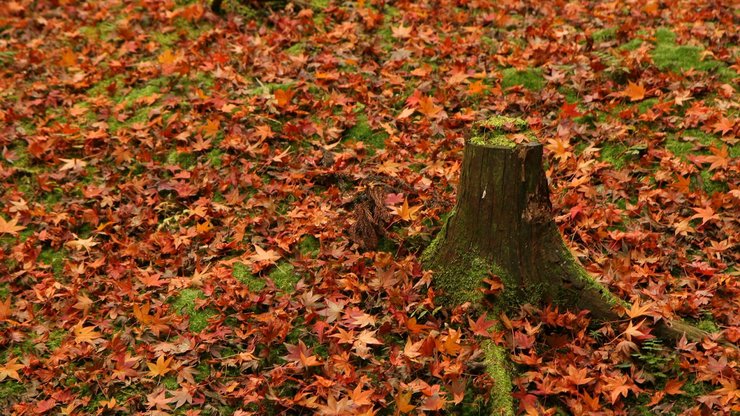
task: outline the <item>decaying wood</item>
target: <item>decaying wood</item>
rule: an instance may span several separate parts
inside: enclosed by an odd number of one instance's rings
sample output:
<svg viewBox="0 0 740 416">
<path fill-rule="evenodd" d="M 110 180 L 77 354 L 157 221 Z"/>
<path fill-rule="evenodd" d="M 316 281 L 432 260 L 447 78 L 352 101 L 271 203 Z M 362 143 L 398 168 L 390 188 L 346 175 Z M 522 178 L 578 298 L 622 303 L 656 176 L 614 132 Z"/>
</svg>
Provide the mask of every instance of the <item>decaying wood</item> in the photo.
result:
<svg viewBox="0 0 740 416">
<path fill-rule="evenodd" d="M 630 308 L 628 304 L 615 296 L 588 273 L 565 245 L 553 218 L 548 185 L 543 167 L 543 146 L 528 133 L 524 121 L 503 117 L 496 117 L 475 125 L 465 145 L 456 206 L 439 235 L 424 254 L 424 264 L 435 271 L 435 284 L 445 292 L 450 302 L 477 301 L 482 296 L 478 286 L 489 272 L 498 275 L 504 284 L 503 294 L 494 304 L 501 310 L 519 303 L 551 302 L 573 309 L 588 309 L 596 319 L 608 321 L 620 318 L 616 310 L 620 307 Z M 684 336 L 689 340 L 700 341 L 708 333 L 679 320 L 662 322 L 657 325 L 655 334 L 673 343 Z M 495 414 L 513 414 L 513 409 L 494 409 Z M 503 368 L 499 362 L 491 368 Z"/>
</svg>

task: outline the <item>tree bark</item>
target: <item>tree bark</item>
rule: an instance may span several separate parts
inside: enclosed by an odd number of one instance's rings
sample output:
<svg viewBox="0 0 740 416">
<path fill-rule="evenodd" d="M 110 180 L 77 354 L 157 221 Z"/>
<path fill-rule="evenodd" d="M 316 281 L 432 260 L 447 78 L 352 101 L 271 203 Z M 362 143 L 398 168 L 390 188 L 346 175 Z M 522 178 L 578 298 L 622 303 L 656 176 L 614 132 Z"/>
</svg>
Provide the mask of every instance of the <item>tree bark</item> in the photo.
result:
<svg viewBox="0 0 740 416">
<path fill-rule="evenodd" d="M 504 285 L 504 301 L 525 300 L 532 303 L 548 301 L 589 310 L 600 319 L 613 319 L 617 317 L 612 306 L 622 303 L 588 274 L 565 246 L 553 219 L 547 180 L 543 167 L 543 146 L 527 135 L 526 125 L 520 120 L 498 117 L 474 125 L 472 137 L 466 141 L 456 207 L 443 230 L 425 257 L 427 265 L 438 271 L 438 283 L 447 291 L 453 291 L 456 297 L 478 298 L 479 276 L 467 276 L 463 279 L 458 278 L 463 274 L 477 273 L 484 268 L 499 276 Z M 517 144 L 509 138 L 522 141 Z M 464 280 L 464 288 L 458 284 Z"/>
<path fill-rule="evenodd" d="M 612 320 L 620 318 L 615 307 L 629 308 L 629 304 L 615 296 L 588 273 L 565 245 L 553 218 L 548 184 L 543 167 L 543 147 L 528 130 L 524 120 L 502 117 L 495 117 L 474 124 L 470 136 L 466 141 L 456 206 L 439 234 L 425 252 L 421 260 L 426 267 L 434 270 L 434 284 L 442 290 L 444 302 L 456 304 L 469 302 L 480 307 L 482 298 L 481 282 L 490 275 L 496 275 L 503 283 L 503 291 L 495 297 L 494 308 L 499 312 L 525 302 L 534 304 L 546 301 L 574 309 L 588 309 L 597 320 Z M 506 367 L 499 354 L 488 345 L 487 366 L 497 386 L 492 392 L 493 415 L 512 415 L 511 401 L 501 400 L 501 392 L 512 385 L 510 380 L 501 379 Z M 684 336 L 693 341 L 701 340 L 707 333 L 681 321 L 661 321 L 656 328 L 656 335 L 674 342 Z"/>
</svg>

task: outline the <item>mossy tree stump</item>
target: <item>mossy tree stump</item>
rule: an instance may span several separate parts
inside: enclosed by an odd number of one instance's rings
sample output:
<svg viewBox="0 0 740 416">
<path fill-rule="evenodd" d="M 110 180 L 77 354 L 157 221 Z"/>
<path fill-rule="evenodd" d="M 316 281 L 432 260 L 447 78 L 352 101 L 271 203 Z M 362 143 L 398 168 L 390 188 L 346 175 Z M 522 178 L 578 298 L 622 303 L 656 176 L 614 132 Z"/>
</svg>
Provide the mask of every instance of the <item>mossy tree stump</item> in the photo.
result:
<svg viewBox="0 0 740 416">
<path fill-rule="evenodd" d="M 590 276 L 565 245 L 553 218 L 548 185 L 543 166 L 543 147 L 532 134 L 524 120 L 498 116 L 474 124 L 470 137 L 466 140 L 456 206 L 439 234 L 423 255 L 422 260 L 426 267 L 435 271 L 434 284 L 443 291 L 446 302 L 454 305 L 468 301 L 478 305 L 482 299 L 481 282 L 491 273 L 502 280 L 504 288 L 493 304 L 498 312 L 525 302 L 531 303 L 550 302 L 574 309 L 588 309 L 597 320 L 612 320 L 619 317 L 614 307 L 628 305 Z M 513 415 L 510 380 L 501 379 L 508 370 L 501 349 L 489 343 L 484 345 L 489 373 L 494 377 L 496 386 L 492 394 L 495 415 Z M 688 339 L 699 339 L 708 334 L 682 322 L 669 322 L 659 326 L 656 332 L 662 337 L 677 340 L 685 333 Z"/>
</svg>

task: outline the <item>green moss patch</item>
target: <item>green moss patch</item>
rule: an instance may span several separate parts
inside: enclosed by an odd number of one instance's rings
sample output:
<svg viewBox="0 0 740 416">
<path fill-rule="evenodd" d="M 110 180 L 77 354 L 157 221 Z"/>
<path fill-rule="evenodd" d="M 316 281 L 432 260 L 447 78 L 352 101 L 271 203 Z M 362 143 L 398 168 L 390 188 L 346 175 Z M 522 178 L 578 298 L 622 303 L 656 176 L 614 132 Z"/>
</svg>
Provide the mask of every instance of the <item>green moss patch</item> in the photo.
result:
<svg viewBox="0 0 740 416">
<path fill-rule="evenodd" d="M 172 303 L 174 310 L 179 314 L 189 316 L 189 328 L 191 332 L 198 333 L 208 326 L 208 319 L 216 314 L 214 310 L 209 308 L 205 309 L 196 309 L 196 300 L 205 298 L 203 292 L 197 289 L 187 288 L 180 291 L 179 293 Z"/>
<path fill-rule="evenodd" d="M 622 169 L 625 165 L 629 159 L 627 153 L 628 147 L 620 143 L 605 143 L 602 147 L 600 153 L 600 160 L 610 163 L 615 169 Z"/>
<path fill-rule="evenodd" d="M 188 170 L 195 166 L 197 162 L 197 157 L 195 154 L 183 152 L 179 152 L 174 150 L 167 154 L 166 162 L 171 165 L 177 165 L 181 167 L 186 170 Z"/>
<path fill-rule="evenodd" d="M 305 51 L 306 47 L 305 43 L 299 42 L 286 49 L 285 51 L 288 55 L 295 56 L 300 55 Z"/>
<path fill-rule="evenodd" d="M 300 241 L 298 245 L 298 249 L 302 256 L 307 257 L 315 257 L 318 255 L 320 248 L 320 241 L 312 235 L 305 235 Z"/>
<path fill-rule="evenodd" d="M 301 278 L 294 272 L 294 268 L 289 262 L 281 261 L 276 266 L 274 270 L 268 275 L 274 283 L 276 287 L 286 292 L 292 292 L 296 284 Z"/>
<path fill-rule="evenodd" d="M 485 356 L 485 363 L 487 372 L 493 380 L 494 385 L 491 391 L 491 400 L 492 414 L 503 416 L 514 416 L 514 411 L 513 398 L 511 394 L 512 386 L 510 371 L 508 367 L 507 352 L 504 348 L 495 344 L 488 339 L 481 345 Z"/>
<path fill-rule="evenodd" d="M 666 141 L 666 148 L 676 156 L 680 157 L 684 160 L 687 160 L 687 156 L 691 153 L 696 154 L 710 154 L 708 147 L 713 146 L 717 148 L 728 147 L 728 153 L 729 157 L 734 158 L 740 157 L 740 144 L 728 146 L 718 137 L 698 129 L 685 130 L 681 135 L 671 135 Z M 697 149 L 700 144 L 705 149 Z"/>
<path fill-rule="evenodd" d="M 64 250 L 55 250 L 48 248 L 42 250 L 37 259 L 38 261 L 47 265 L 51 267 L 54 275 L 58 280 L 63 276 L 65 259 L 67 255 Z"/>
<path fill-rule="evenodd" d="M 516 86 L 522 86 L 529 90 L 536 91 L 541 89 L 545 86 L 546 81 L 542 74 L 541 69 L 537 68 L 530 68 L 523 70 L 518 70 L 515 68 L 507 68 L 502 71 L 502 86 L 504 89 Z"/>
<path fill-rule="evenodd" d="M 11 405 L 19 401 L 23 396 L 26 392 L 26 388 L 24 384 L 11 379 L 7 379 L 0 383 L 0 407 L 3 408 L 9 409 Z"/>
<path fill-rule="evenodd" d="M 383 131 L 376 131 L 370 126 L 367 117 L 363 114 L 357 115 L 357 122 L 353 127 L 346 131 L 344 137 L 348 140 L 356 142 L 362 142 L 368 150 L 369 154 L 373 155 L 377 150 L 385 147 L 385 141 L 388 137 L 387 133 Z"/>
<path fill-rule="evenodd" d="M 245 285 L 252 292 L 258 292 L 264 288 L 265 284 L 264 280 L 258 277 L 254 276 L 251 272 L 250 268 L 246 265 L 241 263 L 235 263 L 232 270 L 232 276 L 241 283 Z"/>
<path fill-rule="evenodd" d="M 472 136 L 470 140 L 471 143 L 482 146 L 515 148 L 516 144 L 512 139 L 510 135 L 514 134 L 521 135 L 523 133 L 532 141 L 536 140 L 532 134 L 528 132 L 528 123 L 523 119 L 503 116 L 494 116 L 485 120 L 474 123 L 472 127 Z"/>
<path fill-rule="evenodd" d="M 730 190 L 726 182 L 716 181 L 712 180 L 713 173 L 706 169 L 701 171 L 700 170 L 700 175 L 702 187 L 707 194 L 711 195 L 718 192 L 726 192 Z"/>
<path fill-rule="evenodd" d="M 698 46 L 682 45 L 675 44 L 676 37 L 669 29 L 662 28 L 655 31 L 655 37 L 656 41 L 655 48 L 652 52 L 652 57 L 655 64 L 661 70 L 683 71 L 691 69 L 702 71 L 706 71 L 718 68 L 725 65 L 717 60 L 707 59 L 702 60 L 701 55 L 704 49 Z"/>
</svg>

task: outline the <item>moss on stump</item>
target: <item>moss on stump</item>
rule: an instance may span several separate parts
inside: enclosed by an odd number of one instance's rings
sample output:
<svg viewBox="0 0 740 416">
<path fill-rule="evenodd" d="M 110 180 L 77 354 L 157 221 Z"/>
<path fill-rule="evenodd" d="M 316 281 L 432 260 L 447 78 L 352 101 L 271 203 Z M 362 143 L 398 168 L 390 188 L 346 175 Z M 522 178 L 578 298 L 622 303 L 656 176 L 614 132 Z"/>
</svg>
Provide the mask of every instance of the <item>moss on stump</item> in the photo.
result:
<svg viewBox="0 0 740 416">
<path fill-rule="evenodd" d="M 442 292 L 442 301 L 450 306 L 468 302 L 483 309 L 481 283 L 490 274 L 496 275 L 504 285 L 503 291 L 493 302 L 494 311 L 501 312 L 528 303 L 551 302 L 571 309 L 588 309 L 597 320 L 612 320 L 618 318 L 615 306 L 629 308 L 629 304 L 617 297 L 587 272 L 566 246 L 553 219 L 548 186 L 543 165 L 543 149 L 523 119 L 496 116 L 474 124 L 465 146 L 456 206 L 439 233 L 421 257 L 424 266 L 434 271 L 434 283 Z M 511 372 L 503 348 L 487 342 L 484 347 L 487 370 L 494 380 L 491 402 L 493 415 L 514 415 L 511 394 Z M 701 339 L 707 333 L 682 322 L 670 322 L 657 325 L 657 335 L 676 341 L 684 334 L 690 339 Z"/>
</svg>

